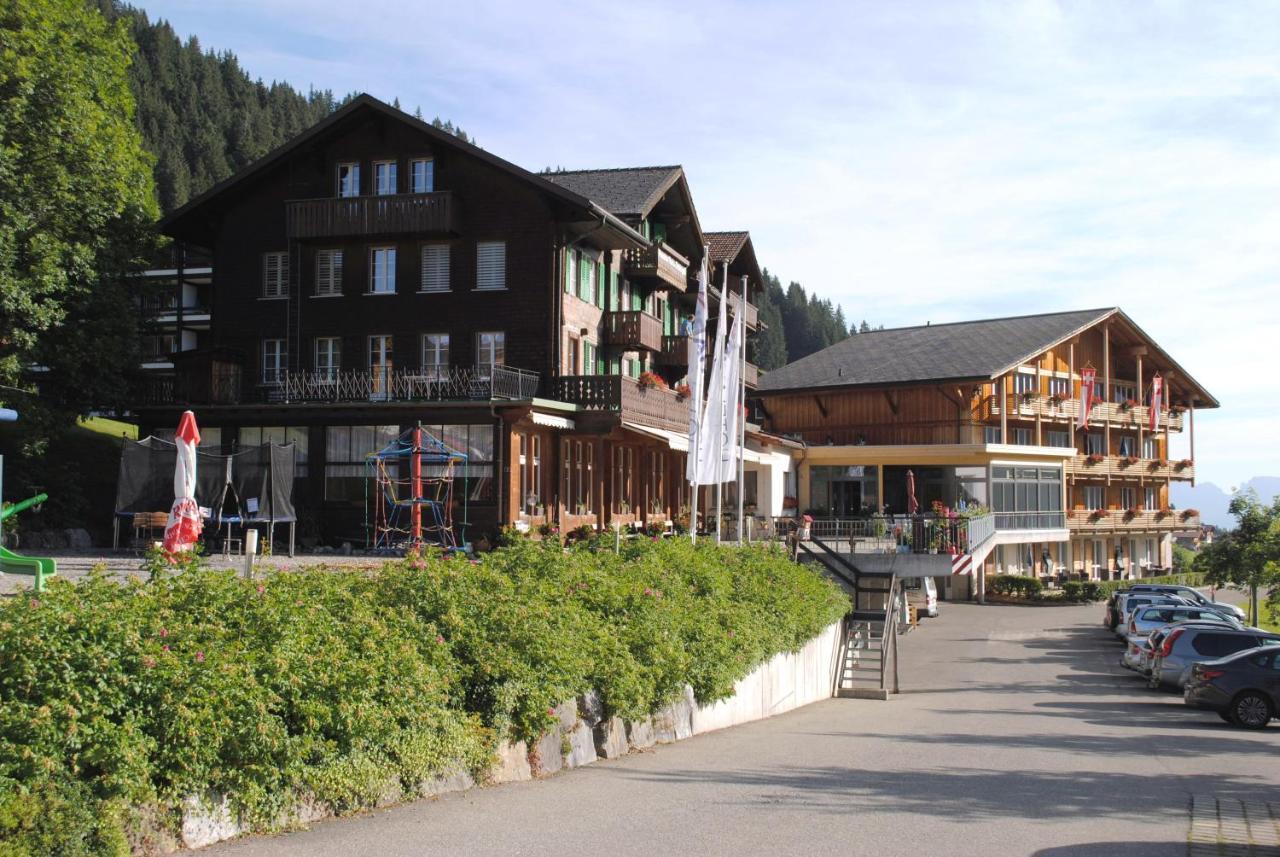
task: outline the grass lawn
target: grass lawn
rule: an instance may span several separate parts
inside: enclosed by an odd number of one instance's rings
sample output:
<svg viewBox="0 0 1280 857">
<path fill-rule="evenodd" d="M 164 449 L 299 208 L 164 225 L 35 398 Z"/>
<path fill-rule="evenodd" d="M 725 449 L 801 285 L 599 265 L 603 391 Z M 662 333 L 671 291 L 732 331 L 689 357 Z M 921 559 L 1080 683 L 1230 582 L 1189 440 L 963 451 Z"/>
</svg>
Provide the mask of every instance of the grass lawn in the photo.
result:
<svg viewBox="0 0 1280 857">
<path fill-rule="evenodd" d="M 123 435 L 131 440 L 138 440 L 138 426 L 104 417 L 90 417 L 76 421 L 79 427 L 98 434 L 106 435 L 117 440 Z"/>
</svg>

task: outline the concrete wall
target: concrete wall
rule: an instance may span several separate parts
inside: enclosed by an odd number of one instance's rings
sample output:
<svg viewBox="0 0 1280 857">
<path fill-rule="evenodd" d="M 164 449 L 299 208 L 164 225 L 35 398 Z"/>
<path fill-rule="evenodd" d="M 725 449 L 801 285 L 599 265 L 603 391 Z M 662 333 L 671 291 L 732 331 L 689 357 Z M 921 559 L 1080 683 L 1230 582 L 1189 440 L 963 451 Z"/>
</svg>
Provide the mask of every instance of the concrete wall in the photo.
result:
<svg viewBox="0 0 1280 857">
<path fill-rule="evenodd" d="M 698 707 L 691 689 L 686 686 L 683 698 L 642 721 L 624 721 L 617 717 L 605 718 L 600 698 L 593 692 L 557 706 L 558 723 L 531 747 L 522 742 L 502 744 L 486 782 L 492 784 L 528 780 L 665 743 L 670 743 L 697 735 L 774 716 L 832 696 L 838 668 L 841 624 L 835 623 L 804 645 L 799 652 L 778 654 L 736 683 L 733 696 L 719 702 Z M 253 831 L 232 812 L 230 802 L 221 794 L 189 798 L 183 809 L 182 843 L 169 842 L 161 849 L 200 848 Z M 404 792 L 396 782 L 389 782 L 381 806 L 472 788 L 477 784 L 462 770 L 422 784 L 415 792 Z M 277 826 L 287 829 L 333 816 L 331 809 L 305 800 L 282 814 Z"/>
</svg>

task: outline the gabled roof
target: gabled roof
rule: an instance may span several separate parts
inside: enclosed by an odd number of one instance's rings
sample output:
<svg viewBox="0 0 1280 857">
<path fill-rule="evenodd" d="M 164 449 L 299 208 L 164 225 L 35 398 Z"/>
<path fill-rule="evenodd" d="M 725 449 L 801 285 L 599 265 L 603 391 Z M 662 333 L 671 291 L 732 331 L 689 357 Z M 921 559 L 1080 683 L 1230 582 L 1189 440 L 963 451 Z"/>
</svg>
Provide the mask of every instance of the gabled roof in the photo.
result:
<svg viewBox="0 0 1280 857">
<path fill-rule="evenodd" d="M 761 376 L 758 393 L 781 393 L 826 388 L 991 381 L 1023 364 L 1039 354 L 1114 316 L 1129 326 L 1134 334 L 1154 344 L 1119 308 L 1094 309 L 863 332 Z M 1217 401 L 1156 345 L 1161 361 L 1176 369 L 1180 382 L 1194 387 L 1203 398 L 1202 407 L 1217 407 Z"/>
<path fill-rule="evenodd" d="M 644 218 L 683 174 L 682 168 L 677 165 L 566 171 L 543 174 L 548 180 L 581 196 L 592 200 L 616 215 Z"/>
<path fill-rule="evenodd" d="M 185 237 L 182 233 L 199 225 L 199 215 L 212 203 L 280 163 L 290 155 L 360 112 L 371 111 L 408 125 L 431 138 L 434 143 L 463 152 L 489 165 L 529 183 L 563 203 L 607 222 L 631 241 L 641 245 L 648 243 L 640 234 L 597 203 L 561 185 L 548 181 L 546 176 L 533 173 L 379 100 L 367 94 L 360 94 L 332 114 L 167 215 L 158 223 L 161 232 L 178 237 Z"/>
<path fill-rule="evenodd" d="M 731 261 L 736 258 L 738 254 L 749 239 L 749 232 L 745 231 L 704 232 L 704 237 L 707 243 L 711 262 Z"/>
</svg>

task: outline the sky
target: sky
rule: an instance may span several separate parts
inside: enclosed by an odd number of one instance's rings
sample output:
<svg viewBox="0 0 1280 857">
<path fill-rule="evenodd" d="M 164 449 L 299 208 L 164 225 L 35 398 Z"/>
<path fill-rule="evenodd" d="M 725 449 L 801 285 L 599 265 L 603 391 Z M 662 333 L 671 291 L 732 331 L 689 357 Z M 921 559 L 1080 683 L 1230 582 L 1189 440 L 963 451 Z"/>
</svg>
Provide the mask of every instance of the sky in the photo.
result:
<svg viewBox="0 0 1280 857">
<path fill-rule="evenodd" d="M 1196 416 L 1197 476 L 1227 489 L 1257 475 L 1280 475 L 1280 376 L 1269 348 L 1280 340 L 1280 2 L 1212 2 L 722 2 L 402 2 L 398 0 L 138 0 L 144 9 L 210 49 L 233 51 L 250 74 L 336 92 L 364 91 L 458 124 L 489 151 L 529 169 L 683 164 L 704 229 L 750 229 L 762 265 L 843 306 L 847 318 L 887 327 L 1119 305 L 1223 404 Z M 1189 453 L 1185 433 L 1173 455 Z"/>
</svg>

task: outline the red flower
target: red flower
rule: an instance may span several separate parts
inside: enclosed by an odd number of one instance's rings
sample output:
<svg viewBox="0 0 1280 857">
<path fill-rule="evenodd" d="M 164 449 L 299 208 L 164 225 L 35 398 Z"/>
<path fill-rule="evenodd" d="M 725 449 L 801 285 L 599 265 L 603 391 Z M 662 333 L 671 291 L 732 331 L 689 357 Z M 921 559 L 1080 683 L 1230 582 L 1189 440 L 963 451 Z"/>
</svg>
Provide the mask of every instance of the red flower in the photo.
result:
<svg viewBox="0 0 1280 857">
<path fill-rule="evenodd" d="M 205 659 L 205 655 L 204 655 L 203 651 L 198 651 L 195 656 L 195 660 L 199 663 L 203 663 Z"/>
<path fill-rule="evenodd" d="M 437 635 L 436 638 L 436 643 L 439 644 L 444 644 L 445 642 L 445 638 L 441 635 Z"/>
</svg>

